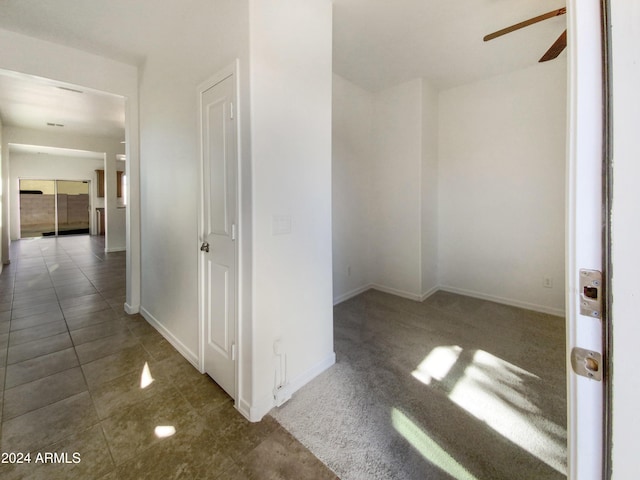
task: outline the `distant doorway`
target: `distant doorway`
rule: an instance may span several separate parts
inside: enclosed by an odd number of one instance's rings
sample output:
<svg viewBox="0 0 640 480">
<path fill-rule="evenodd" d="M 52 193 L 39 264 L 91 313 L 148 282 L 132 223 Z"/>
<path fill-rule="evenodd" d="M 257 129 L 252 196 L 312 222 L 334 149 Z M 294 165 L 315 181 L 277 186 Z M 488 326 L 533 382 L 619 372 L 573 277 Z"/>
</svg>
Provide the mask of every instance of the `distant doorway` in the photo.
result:
<svg viewBox="0 0 640 480">
<path fill-rule="evenodd" d="M 89 216 L 90 208 L 89 181 L 48 180 L 19 179 L 20 195 L 20 238 L 28 238 L 48 236 L 90 234 L 90 220 Z"/>
</svg>

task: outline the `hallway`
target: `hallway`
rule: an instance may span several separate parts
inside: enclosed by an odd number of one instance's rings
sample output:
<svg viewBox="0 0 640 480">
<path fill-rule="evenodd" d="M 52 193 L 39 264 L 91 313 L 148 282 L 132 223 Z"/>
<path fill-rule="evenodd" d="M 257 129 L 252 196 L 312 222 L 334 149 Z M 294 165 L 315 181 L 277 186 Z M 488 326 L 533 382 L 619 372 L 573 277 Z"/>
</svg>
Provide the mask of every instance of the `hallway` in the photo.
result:
<svg viewBox="0 0 640 480">
<path fill-rule="evenodd" d="M 30 454 L 30 463 L 15 464 L 16 457 L 3 457 L 0 472 L 2 479 L 72 479 L 213 478 L 238 479 L 337 478 L 270 416 L 252 425 L 233 408 L 232 400 L 208 377 L 199 373 L 140 315 L 125 315 L 125 252 L 104 254 L 104 237 L 77 236 L 16 241 L 11 244 L 11 265 L 6 265 L 0 279 L 0 362 L 1 424 L 0 449 L 3 453 Z M 59 463 L 43 462 L 45 454 L 55 452 Z"/>
</svg>

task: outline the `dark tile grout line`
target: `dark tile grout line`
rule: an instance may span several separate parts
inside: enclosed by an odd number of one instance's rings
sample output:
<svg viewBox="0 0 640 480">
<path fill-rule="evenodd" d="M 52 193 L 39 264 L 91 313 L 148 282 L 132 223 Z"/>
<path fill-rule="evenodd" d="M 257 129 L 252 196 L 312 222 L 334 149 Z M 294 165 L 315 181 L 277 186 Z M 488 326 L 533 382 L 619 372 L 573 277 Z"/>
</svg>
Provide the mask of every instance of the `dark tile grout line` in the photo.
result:
<svg viewBox="0 0 640 480">
<path fill-rule="evenodd" d="M 87 387 L 87 391 L 91 399 L 96 415 L 98 422 L 84 430 L 85 431 L 96 426 L 100 426 L 100 432 L 107 447 L 113 466 L 113 472 L 117 469 L 118 465 L 116 459 L 112 450 L 111 444 L 107 440 L 106 434 L 102 425 L 102 424 L 105 419 L 100 417 L 95 401 L 94 397 L 89 388 L 89 386 L 82 364 L 78 355 L 74 341 L 63 311 L 63 317 L 65 318 L 65 322 L 74 350 L 74 352 L 78 361 L 85 383 Z M 79 265 L 72 259 L 75 265 L 89 282 L 100 296 L 102 299 L 117 316 L 118 320 L 121 320 L 122 317 L 116 309 L 112 304 L 108 302 L 100 290 L 90 278 L 86 274 L 82 266 Z M 137 341 L 145 351 L 152 357 L 154 357 L 139 340 L 138 336 L 135 336 L 127 324 L 127 331 L 135 337 Z M 100 258 L 96 256 L 101 262 L 105 262 L 106 258 Z M 99 357 L 91 361 L 95 361 L 106 357 Z M 108 323 L 106 321 L 100 323 Z M 63 441 L 62 439 L 57 442 Z M 56 290 L 56 296 L 58 295 Z M 61 310 L 62 308 L 61 304 L 60 306 Z M 147 447 L 150 448 L 151 446 Z"/>
<path fill-rule="evenodd" d="M 82 375 L 89 395 L 92 401 L 93 406 L 97 413 L 97 410 L 95 402 L 88 385 L 84 370 L 82 368 L 82 364 L 78 356 L 75 343 L 71 335 L 71 331 L 67 322 L 67 316 L 66 318 L 60 302 L 62 299 L 58 295 L 58 291 L 55 287 L 51 273 L 45 259 L 45 265 L 54 289 L 59 306 L 62 312 L 63 317 L 74 351 Z M 72 436 L 83 432 L 95 427 L 95 426 L 100 425 L 100 430 L 109 452 L 115 470 L 118 466 L 109 443 L 106 439 L 106 434 L 101 425 L 104 420 L 97 415 L 98 422 L 78 432 L 74 432 L 67 436 L 54 442 L 54 444 L 58 443 Z M 67 252 L 68 257 L 73 261 L 74 265 L 93 287 L 103 300 L 116 315 L 119 320 L 123 318 L 112 304 L 106 300 L 106 298 L 93 282 L 86 274 L 82 266 L 77 264 Z M 132 334 L 143 349 L 152 359 L 156 356 L 140 341 L 140 336 L 133 333 L 129 325 L 126 326 L 130 334 Z M 172 386 L 173 390 L 191 407 L 196 415 L 200 416 L 197 410 L 183 393 L 173 385 Z M 95 257 L 100 261 L 105 262 L 106 258 Z M 150 445 L 143 450 L 145 451 L 154 445 Z M 38 408 L 43 408 L 52 404 L 47 404 Z M 105 357 L 100 357 L 98 358 L 91 361 L 98 360 Z M 99 323 L 108 323 L 106 321 Z M 221 408 L 222 404 L 217 407 Z M 64 250 L 64 246 L 60 248 Z M 95 312 L 87 312 L 91 314 Z M 73 369 L 77 367 L 69 367 Z M 15 280 L 15 273 L 14 278 Z M 8 355 L 8 348 L 7 353 Z"/>
<path fill-rule="evenodd" d="M 58 294 L 58 290 L 55 288 L 55 284 L 45 257 L 40 248 L 40 257 L 43 259 L 43 263 L 57 299 L 58 307 L 60 308 L 71 343 L 75 355 L 80 369 L 85 384 L 86 390 L 90 397 L 95 411 L 98 422 L 81 431 L 84 432 L 102 423 L 102 419 L 97 414 L 97 410 L 93 396 L 91 393 L 80 359 L 77 353 L 76 346 L 70 331 L 69 326 L 60 302 L 61 300 Z M 105 298 L 102 293 L 91 280 L 86 275 L 81 266 L 76 263 L 76 262 L 66 249 L 61 244 L 60 247 L 65 253 L 68 258 L 72 261 L 74 265 L 93 287 L 103 300 L 116 315 L 118 319 L 122 318 L 114 307 Z M 9 343 L 11 335 L 11 328 L 9 328 L 5 358 L 5 375 L 2 392 L 2 407 L 4 411 L 4 397 L 6 388 L 6 373 L 8 365 Z M 10 311 L 13 314 L 13 299 L 15 292 L 15 286 L 16 278 L 19 268 L 20 256 L 19 254 L 15 264 L 15 270 L 10 273 L 12 280 L 11 284 L 12 304 Z M 109 450 L 109 454 L 115 468 L 116 464 L 112 451 L 106 439 L 104 429 L 100 426 L 101 433 Z M 71 436 L 81 432 L 74 432 L 67 436 L 53 443 L 58 443 Z M 91 252 L 98 261 L 104 262 L 107 258 L 101 258 Z M 4 423 L 4 414 L 0 423 L 0 436 L 2 433 L 2 423 Z M 43 405 L 38 408 L 44 408 L 57 402 L 53 402 L 46 405 Z M 9 319 L 9 326 L 11 327 L 12 318 Z M 63 370 L 66 371 L 76 366 Z M 34 256 L 29 258 L 39 258 Z M 146 349 L 140 341 L 142 347 Z M 138 341 L 138 337 L 134 335 Z M 129 331 L 131 330 L 127 327 Z"/>
<path fill-rule="evenodd" d="M 60 303 L 60 298 L 54 284 L 54 289 L 58 303 L 62 313 L 67 330 L 78 365 L 85 384 L 86 390 L 91 400 L 92 405 L 95 412 L 96 413 L 97 423 L 88 427 L 81 431 L 86 431 L 98 425 L 100 428 L 100 432 L 107 447 L 111 461 L 114 466 L 116 465 L 113 453 L 105 434 L 104 430 L 101 424 L 102 420 L 98 414 L 98 411 L 94 397 L 91 392 L 84 369 L 82 367 L 82 363 L 78 355 L 75 342 L 71 333 L 67 319 Z M 87 278 L 84 272 L 70 256 L 69 257 L 73 263 L 83 276 L 88 280 L 98 293 L 100 293 L 93 283 Z M 71 436 L 81 432 L 74 432 L 68 436 L 54 443 L 58 443 Z M 51 272 L 47 266 L 48 273 L 53 284 L 53 279 L 51 276 Z M 103 300 L 105 299 L 100 295 Z"/>
<path fill-rule="evenodd" d="M 84 370 L 82 368 L 82 364 L 78 355 L 76 348 L 67 319 L 60 303 L 62 299 L 58 295 L 58 290 L 56 289 L 51 276 L 51 273 L 45 259 L 45 265 L 55 293 L 58 305 L 62 312 L 63 320 L 64 318 L 67 334 L 69 335 L 73 349 L 87 389 L 86 390 L 91 398 L 92 404 L 96 413 L 97 422 L 79 431 L 73 432 L 63 438 L 59 439 L 50 445 L 43 447 L 44 448 L 57 444 L 74 435 L 77 435 L 97 426 L 100 426 L 100 431 L 104 441 L 108 449 L 110 457 L 112 461 L 113 469 L 112 471 L 116 471 L 119 466 L 116 461 L 109 442 L 107 441 L 106 434 L 102 425 L 104 419 L 97 415 L 97 410 L 95 402 L 87 381 Z M 118 320 L 122 320 L 123 316 L 118 311 L 115 306 L 108 302 L 102 292 L 86 274 L 82 266 L 77 264 L 67 252 L 67 256 L 73 261 L 75 267 L 79 269 L 81 274 L 85 277 L 100 296 L 103 301 L 108 305 L 108 309 L 114 312 Z M 193 405 L 191 403 L 184 393 L 174 385 L 171 385 L 172 389 L 181 397 L 195 414 L 202 418 L 202 416 L 198 409 Z M 133 335 L 137 341 L 150 358 L 155 358 L 156 356 L 139 340 L 143 335 L 136 335 L 131 330 L 131 326 L 127 324 L 127 329 L 131 335 Z M 16 271 L 12 272 L 14 286 L 18 267 L 16 267 Z M 140 452 L 141 453 L 153 447 L 153 445 L 149 445 Z M 95 257 L 101 262 L 106 261 L 106 258 Z M 215 409 L 224 407 L 222 402 L 219 406 L 218 404 Z M 43 408 L 57 402 L 53 402 L 49 404 L 37 408 Z M 98 358 L 91 361 L 94 361 L 104 358 L 103 356 Z M 146 401 L 142 399 L 135 404 Z M 96 313 L 94 312 L 88 312 L 87 314 Z M 99 322 L 102 323 L 106 323 L 109 321 Z M 13 291 L 12 293 L 12 303 L 13 301 Z M 8 355 L 8 346 L 7 348 L 7 357 Z M 157 361 L 161 361 L 161 359 L 157 359 Z M 73 369 L 77 367 L 69 367 Z M 3 398 L 4 396 L 4 388 L 3 390 Z M 0 435 L 1 433 L 1 426 L 0 428 Z M 64 247 L 60 247 L 64 250 Z M 106 338 L 110 335 L 102 338 Z M 9 336 L 11 331 L 10 329 Z"/>
<path fill-rule="evenodd" d="M 10 270 L 8 274 L 10 278 L 11 300 L 11 306 L 9 310 L 9 330 L 7 333 L 7 345 L 5 350 L 4 361 L 4 375 L 2 387 L 2 396 L 1 400 L 2 406 L 2 411 L 0 411 L 0 438 L 2 438 L 2 429 L 4 421 L 3 411 L 5 403 L 4 398 L 6 387 L 8 364 L 9 347 L 9 343 L 11 335 L 10 331 L 11 321 L 11 315 L 13 308 L 13 294 L 15 283 L 15 272 L 11 272 L 10 267 L 3 266 L 3 270 L 0 274 L 0 279 L 6 270 Z"/>
</svg>

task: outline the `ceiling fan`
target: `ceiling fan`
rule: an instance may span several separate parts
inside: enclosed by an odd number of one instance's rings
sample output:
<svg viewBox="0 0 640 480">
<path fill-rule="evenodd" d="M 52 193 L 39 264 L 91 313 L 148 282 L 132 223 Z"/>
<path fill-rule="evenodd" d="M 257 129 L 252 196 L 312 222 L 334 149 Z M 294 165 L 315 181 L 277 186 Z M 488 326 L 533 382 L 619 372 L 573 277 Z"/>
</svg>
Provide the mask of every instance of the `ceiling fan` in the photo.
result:
<svg viewBox="0 0 640 480">
<path fill-rule="evenodd" d="M 537 16 L 502 29 L 490 34 L 486 35 L 483 39 L 485 42 L 514 31 L 542 21 L 562 15 L 566 14 L 566 7 L 565 7 Z M 545 53 L 540 59 L 539 62 L 545 62 L 553 59 L 559 56 L 562 51 L 566 48 L 567 42 L 567 30 L 565 29 L 561 35 Z"/>
</svg>

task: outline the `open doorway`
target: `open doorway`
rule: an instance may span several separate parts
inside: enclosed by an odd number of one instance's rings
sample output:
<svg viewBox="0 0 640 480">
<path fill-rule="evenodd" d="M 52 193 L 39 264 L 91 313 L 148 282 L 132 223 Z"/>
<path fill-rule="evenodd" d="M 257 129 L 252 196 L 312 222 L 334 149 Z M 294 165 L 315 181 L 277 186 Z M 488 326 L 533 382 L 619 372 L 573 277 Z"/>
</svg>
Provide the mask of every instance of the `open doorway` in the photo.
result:
<svg viewBox="0 0 640 480">
<path fill-rule="evenodd" d="M 337 0 L 334 42 L 333 151 L 333 197 L 334 283 L 336 354 L 353 359 L 357 340 L 364 337 L 362 356 L 374 349 L 376 362 L 384 365 L 378 376 L 366 369 L 362 379 L 374 378 L 377 393 L 387 370 L 405 382 L 406 389 L 390 388 L 386 408 L 379 417 L 387 439 L 399 434 L 397 456 L 379 462 L 380 469 L 395 469 L 402 454 L 419 453 L 412 479 L 428 462 L 458 478 L 518 478 L 517 465 L 526 465 L 534 478 L 564 478 L 567 470 L 567 441 L 565 347 L 565 225 L 567 65 L 566 52 L 543 64 L 537 61 L 568 25 L 561 14 L 493 43 L 483 43 L 483 35 L 538 14 L 536 5 L 515 5 L 508 12 L 479 1 L 468 21 L 448 9 L 409 1 L 403 9 L 368 6 L 362 12 Z M 491 455 L 484 445 L 503 445 Z M 379 69 L 383 57 L 396 60 Z M 450 424 L 465 425 L 456 435 Z M 440 447 L 440 464 L 432 455 Z M 531 359 L 544 359 L 542 368 Z M 381 348 L 370 348 L 380 338 Z M 351 15 L 361 23 L 350 24 Z"/>
<path fill-rule="evenodd" d="M 29 238 L 49 236 L 90 234 L 90 186 L 89 181 L 61 180 L 45 180 L 19 179 L 20 201 L 20 238 Z"/>
</svg>

